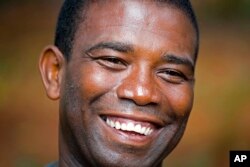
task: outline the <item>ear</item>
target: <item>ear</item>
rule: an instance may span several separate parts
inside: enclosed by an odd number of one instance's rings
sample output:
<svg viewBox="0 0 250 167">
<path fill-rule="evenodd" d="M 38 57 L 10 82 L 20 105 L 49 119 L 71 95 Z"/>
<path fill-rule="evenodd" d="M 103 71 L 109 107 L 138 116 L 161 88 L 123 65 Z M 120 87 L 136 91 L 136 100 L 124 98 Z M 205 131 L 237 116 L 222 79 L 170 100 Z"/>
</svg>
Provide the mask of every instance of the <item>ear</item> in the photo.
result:
<svg viewBox="0 0 250 167">
<path fill-rule="evenodd" d="M 63 75 L 63 71 L 65 64 L 65 59 L 63 55 L 60 51 L 56 46 L 47 46 L 43 51 L 41 54 L 39 62 L 39 67 L 42 78 L 46 91 L 48 97 L 53 100 L 56 100 L 60 98 L 60 91 L 61 83 Z"/>
</svg>

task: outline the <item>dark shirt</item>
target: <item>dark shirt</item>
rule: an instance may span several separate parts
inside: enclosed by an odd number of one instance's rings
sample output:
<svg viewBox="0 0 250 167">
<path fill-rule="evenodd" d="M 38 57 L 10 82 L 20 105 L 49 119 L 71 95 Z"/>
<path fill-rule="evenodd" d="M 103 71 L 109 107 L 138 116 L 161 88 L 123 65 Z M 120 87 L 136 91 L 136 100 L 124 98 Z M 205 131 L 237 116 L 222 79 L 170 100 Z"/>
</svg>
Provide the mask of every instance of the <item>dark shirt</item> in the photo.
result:
<svg viewBox="0 0 250 167">
<path fill-rule="evenodd" d="M 58 167 L 58 162 L 56 161 L 57 162 L 53 162 L 45 166 L 46 167 Z"/>
</svg>

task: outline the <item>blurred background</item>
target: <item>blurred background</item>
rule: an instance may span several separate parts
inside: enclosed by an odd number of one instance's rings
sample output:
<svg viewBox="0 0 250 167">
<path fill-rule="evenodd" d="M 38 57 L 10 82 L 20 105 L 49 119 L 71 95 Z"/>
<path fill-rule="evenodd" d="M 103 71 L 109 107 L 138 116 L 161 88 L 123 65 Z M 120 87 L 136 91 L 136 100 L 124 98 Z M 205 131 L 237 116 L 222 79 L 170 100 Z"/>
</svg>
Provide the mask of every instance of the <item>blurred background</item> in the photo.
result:
<svg viewBox="0 0 250 167">
<path fill-rule="evenodd" d="M 173 153 L 165 161 L 165 166 L 174 167 L 229 167 L 229 150 L 250 150 L 250 0 L 192 0 L 199 22 L 201 34 L 200 52 L 196 70 L 195 104 L 184 137 Z M 62 0 L 0 0 L 0 7 L 0 122 L 0 167 L 34 167 L 43 166 L 47 163 L 57 159 L 58 135 L 58 102 L 47 100 L 38 70 L 38 59 L 41 51 L 45 45 L 53 43 L 56 20 Z"/>
</svg>

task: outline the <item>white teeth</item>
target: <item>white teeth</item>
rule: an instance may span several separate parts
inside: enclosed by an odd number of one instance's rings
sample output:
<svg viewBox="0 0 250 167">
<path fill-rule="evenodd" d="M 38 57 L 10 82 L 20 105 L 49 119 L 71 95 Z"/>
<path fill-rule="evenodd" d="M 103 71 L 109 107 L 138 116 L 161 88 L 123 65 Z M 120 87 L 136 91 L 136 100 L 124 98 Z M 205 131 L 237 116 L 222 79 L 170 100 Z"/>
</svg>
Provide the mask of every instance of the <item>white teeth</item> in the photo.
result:
<svg viewBox="0 0 250 167">
<path fill-rule="evenodd" d="M 127 126 L 124 122 L 123 124 L 122 122 L 121 129 L 125 131 L 126 129 L 127 131 Z"/>
<path fill-rule="evenodd" d="M 134 131 L 138 133 L 140 133 L 141 129 L 141 125 L 139 124 L 138 124 L 134 127 Z"/>
<path fill-rule="evenodd" d="M 115 128 L 119 130 L 121 127 L 120 123 L 119 122 L 115 122 Z"/>
<path fill-rule="evenodd" d="M 108 119 L 107 118 L 106 122 L 109 126 L 110 124 L 110 120 Z"/>
<path fill-rule="evenodd" d="M 134 124 L 130 122 L 127 124 L 127 131 L 133 131 L 134 129 Z"/>
<path fill-rule="evenodd" d="M 115 125 L 115 124 L 111 119 L 110 123 L 111 127 L 113 127 L 114 129 Z"/>
<path fill-rule="evenodd" d="M 143 134 L 145 133 L 146 129 L 146 127 L 142 127 L 140 133 Z"/>
<path fill-rule="evenodd" d="M 147 128 L 144 134 L 145 135 L 149 135 L 150 128 Z"/>
<path fill-rule="evenodd" d="M 137 124 L 135 125 L 134 123 L 130 122 L 128 124 L 124 123 L 121 123 L 117 121 L 115 122 L 107 118 L 106 123 L 113 128 L 120 130 L 120 129 L 124 131 L 132 131 L 146 136 L 151 134 L 153 131 L 153 129 L 149 128 L 143 127 L 139 124 Z"/>
</svg>

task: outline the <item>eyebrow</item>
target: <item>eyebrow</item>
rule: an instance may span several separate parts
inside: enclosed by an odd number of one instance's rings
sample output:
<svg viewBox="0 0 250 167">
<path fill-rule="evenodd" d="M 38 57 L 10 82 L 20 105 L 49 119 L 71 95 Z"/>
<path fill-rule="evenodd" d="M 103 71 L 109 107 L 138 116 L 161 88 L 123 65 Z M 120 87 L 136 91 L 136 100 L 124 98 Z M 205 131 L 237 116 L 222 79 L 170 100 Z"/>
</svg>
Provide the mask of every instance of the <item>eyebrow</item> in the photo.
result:
<svg viewBox="0 0 250 167">
<path fill-rule="evenodd" d="M 189 59 L 184 57 L 178 56 L 172 54 L 168 54 L 163 56 L 163 60 L 169 63 L 180 65 L 184 65 L 189 67 L 193 72 L 194 70 L 194 63 L 193 61 Z"/>
<path fill-rule="evenodd" d="M 121 52 L 126 53 L 133 52 L 134 50 L 133 46 L 129 44 L 121 42 L 103 42 L 99 43 L 93 46 L 86 50 L 86 52 L 90 52 L 94 50 L 103 49 L 110 49 Z"/>
</svg>

